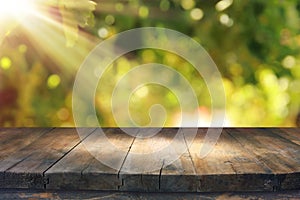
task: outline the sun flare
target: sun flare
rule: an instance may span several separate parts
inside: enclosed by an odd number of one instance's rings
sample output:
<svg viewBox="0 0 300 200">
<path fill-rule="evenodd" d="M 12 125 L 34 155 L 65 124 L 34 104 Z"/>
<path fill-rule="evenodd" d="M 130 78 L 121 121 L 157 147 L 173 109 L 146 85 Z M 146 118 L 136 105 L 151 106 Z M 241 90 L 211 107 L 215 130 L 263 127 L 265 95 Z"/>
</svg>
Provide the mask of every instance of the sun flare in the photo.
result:
<svg viewBox="0 0 300 200">
<path fill-rule="evenodd" d="M 33 0 L 8 0 L 6 1 L 2 1 L 0 5 L 0 20 L 5 20 L 8 18 L 22 19 L 22 18 L 31 13 L 35 11 L 34 7 Z"/>
</svg>

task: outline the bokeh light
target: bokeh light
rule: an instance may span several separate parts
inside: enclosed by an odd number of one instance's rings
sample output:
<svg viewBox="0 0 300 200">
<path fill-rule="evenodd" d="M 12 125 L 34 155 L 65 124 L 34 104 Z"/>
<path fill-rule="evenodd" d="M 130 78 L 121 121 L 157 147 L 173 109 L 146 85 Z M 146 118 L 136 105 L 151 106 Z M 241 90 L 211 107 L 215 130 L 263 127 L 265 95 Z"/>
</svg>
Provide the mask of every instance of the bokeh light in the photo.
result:
<svg viewBox="0 0 300 200">
<path fill-rule="evenodd" d="M 52 74 L 54 75 L 49 76 L 47 82 L 47 84 L 50 89 L 54 89 L 58 87 L 61 81 L 60 77 L 56 74 Z"/>
<path fill-rule="evenodd" d="M 231 5 L 233 2 L 233 0 L 223 0 L 219 1 L 218 3 L 216 3 L 215 7 L 217 11 L 222 11 L 226 9 L 230 6 L 231 6 Z"/>
<path fill-rule="evenodd" d="M 199 20 L 203 18 L 204 14 L 202 10 L 198 8 L 193 8 L 195 9 L 191 10 L 190 15 L 193 20 Z"/>
<path fill-rule="evenodd" d="M 181 0 L 181 5 L 185 10 L 189 10 L 193 8 L 194 8 L 195 4 L 195 1 L 193 0 Z"/>
<path fill-rule="evenodd" d="M 153 26 L 173 29 L 188 35 L 202 45 L 216 63 L 223 77 L 227 103 L 226 112 L 226 126 L 296 126 L 295 120 L 300 111 L 300 3 L 296 1 L 263 1 L 257 0 L 249 1 L 227 0 L 206 1 L 186 0 L 159 0 L 147 1 L 127 0 L 129 1 L 91 0 L 84 1 L 70 0 L 45 1 L 39 0 L 11 0 L 1 2 L 0 15 L 0 126 L 74 126 L 72 114 L 72 88 L 76 73 L 84 59 L 97 44 L 117 33 L 135 28 Z M 143 49 L 126 55 L 112 63 L 109 69 L 114 76 L 104 76 L 99 82 L 95 102 L 98 119 L 102 126 L 116 126 L 111 110 L 111 94 L 116 83 L 129 71 L 139 65 L 147 63 L 159 63 L 167 65 L 181 73 L 190 82 L 196 93 L 199 100 L 199 109 L 185 115 L 189 117 L 183 122 L 187 125 L 199 110 L 200 126 L 208 126 L 211 118 L 211 101 L 209 92 L 203 79 L 186 60 L 169 52 L 152 49 Z M 133 105 L 132 114 L 139 124 L 146 124 L 150 121 L 147 113 L 141 114 L 141 110 L 162 102 L 168 112 L 167 126 L 177 126 L 181 120 L 178 102 L 174 94 L 164 88 L 145 86 L 136 90 L 131 99 Z M 90 124 L 94 124 L 93 117 L 85 119 Z M 102 69 L 96 69 L 94 73 L 98 77 Z M 164 77 L 173 82 L 172 77 Z M 148 38 L 135 38 L 142 41 Z M 123 42 L 116 41 L 121 47 Z"/>
<path fill-rule="evenodd" d="M 0 64 L 2 69 L 6 70 L 10 68 L 12 64 L 12 62 L 10 58 L 8 57 L 3 57 L 2 59 L 1 57 Z"/>
</svg>

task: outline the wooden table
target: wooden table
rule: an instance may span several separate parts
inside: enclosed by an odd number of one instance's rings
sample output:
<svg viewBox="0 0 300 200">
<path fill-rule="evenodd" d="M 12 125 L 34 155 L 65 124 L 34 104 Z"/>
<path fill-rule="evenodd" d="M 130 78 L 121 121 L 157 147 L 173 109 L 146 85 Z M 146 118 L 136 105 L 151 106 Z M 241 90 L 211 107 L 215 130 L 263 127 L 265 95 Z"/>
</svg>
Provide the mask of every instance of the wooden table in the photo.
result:
<svg viewBox="0 0 300 200">
<path fill-rule="evenodd" d="M 95 158 L 84 146 L 98 142 L 95 135 L 100 128 L 81 128 L 81 139 L 75 128 L 0 128 L 0 189 L 23 189 L 77 190 L 94 190 L 154 192 L 194 192 L 279 191 L 300 189 L 300 129 L 294 128 L 227 128 L 223 129 L 221 136 L 212 152 L 205 158 L 199 158 L 199 147 L 203 142 L 206 129 L 199 129 L 196 137 L 193 142 L 181 156 L 173 163 L 166 165 L 161 160 L 161 168 L 152 172 L 130 173 L 124 171 L 133 152 L 139 152 L 144 153 L 148 151 L 149 145 L 148 139 L 136 137 L 125 134 L 118 128 L 109 128 L 103 129 L 106 137 L 125 151 L 125 155 L 118 155 L 110 150 L 103 141 L 96 153 L 101 157 L 108 157 L 116 163 L 117 168 L 113 169 L 105 165 Z M 163 128 L 158 136 L 150 145 L 158 145 L 165 141 L 169 141 L 177 132 L 177 128 Z M 153 165 L 153 161 L 145 159 L 143 163 L 140 163 L 139 167 Z M 150 129 L 131 130 L 135 132 L 146 132 Z"/>
</svg>

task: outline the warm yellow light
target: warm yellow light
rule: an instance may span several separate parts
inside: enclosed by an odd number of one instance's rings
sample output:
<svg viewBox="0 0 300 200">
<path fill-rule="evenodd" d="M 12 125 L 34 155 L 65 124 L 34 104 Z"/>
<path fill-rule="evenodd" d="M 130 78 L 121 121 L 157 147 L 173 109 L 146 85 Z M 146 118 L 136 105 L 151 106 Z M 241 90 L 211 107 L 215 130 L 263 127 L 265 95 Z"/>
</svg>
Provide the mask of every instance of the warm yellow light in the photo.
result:
<svg viewBox="0 0 300 200">
<path fill-rule="evenodd" d="M 60 84 L 61 80 L 59 76 L 55 74 L 54 74 L 50 76 L 49 77 L 47 81 L 48 87 L 51 89 L 55 89 Z"/>
<path fill-rule="evenodd" d="M 283 59 L 282 64 L 285 68 L 293 68 L 296 64 L 296 59 L 292 56 L 289 55 L 287 56 Z"/>
<path fill-rule="evenodd" d="M 147 18 L 149 14 L 149 9 L 147 7 L 143 6 L 142 5 L 139 9 L 139 16 L 143 18 Z"/>
<path fill-rule="evenodd" d="M 0 6 L 0 20 L 1 20 L 8 18 L 12 18 L 10 17 L 21 19 L 25 16 L 30 13 L 34 10 L 33 1 L 34 0 L 4 0 L 6 1 L 1 1 Z"/>
<path fill-rule="evenodd" d="M 0 66 L 5 70 L 9 69 L 11 67 L 12 63 L 11 59 L 7 57 L 3 57 L 0 61 Z"/>
<path fill-rule="evenodd" d="M 231 6 L 231 5 L 233 2 L 233 0 L 222 0 L 218 2 L 215 7 L 217 11 L 222 11 L 226 9 Z"/>
<path fill-rule="evenodd" d="M 190 13 L 191 18 L 194 20 L 199 20 L 203 18 L 204 14 L 202 10 L 198 8 L 194 8 Z"/>
<path fill-rule="evenodd" d="M 183 0 L 181 1 L 181 5 L 185 10 L 189 10 L 195 7 L 195 1 L 193 0 Z"/>
</svg>

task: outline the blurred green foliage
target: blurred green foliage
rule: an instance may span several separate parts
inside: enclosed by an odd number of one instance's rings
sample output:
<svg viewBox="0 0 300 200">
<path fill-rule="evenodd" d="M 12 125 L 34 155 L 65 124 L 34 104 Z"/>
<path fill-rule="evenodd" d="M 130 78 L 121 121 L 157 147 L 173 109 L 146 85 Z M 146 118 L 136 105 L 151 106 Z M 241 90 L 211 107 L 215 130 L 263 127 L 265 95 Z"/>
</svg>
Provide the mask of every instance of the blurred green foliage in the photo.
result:
<svg viewBox="0 0 300 200">
<path fill-rule="evenodd" d="M 89 0 L 82 0 L 83 5 L 63 12 L 59 11 L 59 5 L 41 3 L 35 7 L 44 17 L 29 16 L 17 26 L 5 31 L 5 36 L 0 47 L 0 126 L 74 126 L 72 115 L 72 86 L 78 68 L 91 49 L 101 41 L 112 35 L 132 28 L 152 26 L 170 28 L 186 34 L 196 40 L 206 49 L 217 65 L 223 77 L 227 101 L 226 111 L 228 126 L 294 126 L 296 117 L 300 108 L 300 20 L 300 2 L 296 0 L 285 1 L 281 0 L 214 0 L 210 1 L 200 0 L 155 0 L 151 1 L 125 0 L 98 0 L 96 8 Z M 211 102 L 209 93 L 203 80 L 193 67 L 183 59 L 173 54 L 158 50 L 146 49 L 134 52 L 137 56 L 133 58 L 129 55 L 118 59 L 110 68 L 115 76 L 108 75 L 100 80 L 95 102 L 100 123 L 104 126 L 115 126 L 110 103 L 113 89 L 119 78 L 135 66 L 145 63 L 155 62 L 174 67 L 188 79 L 198 96 L 202 120 L 209 120 Z M 166 126 L 172 126 L 177 124 L 179 105 L 173 93 L 165 88 L 157 86 L 149 86 L 133 95 L 131 107 L 132 116 L 138 124 L 143 125 L 149 123 L 148 109 L 154 104 L 159 103 L 166 107 L 168 112 Z M 85 13 L 81 19 L 76 13 Z M 93 22 L 94 26 L 85 26 Z M 93 9 L 94 16 L 90 15 Z M 84 12 L 79 12 L 81 8 Z"/>
</svg>

